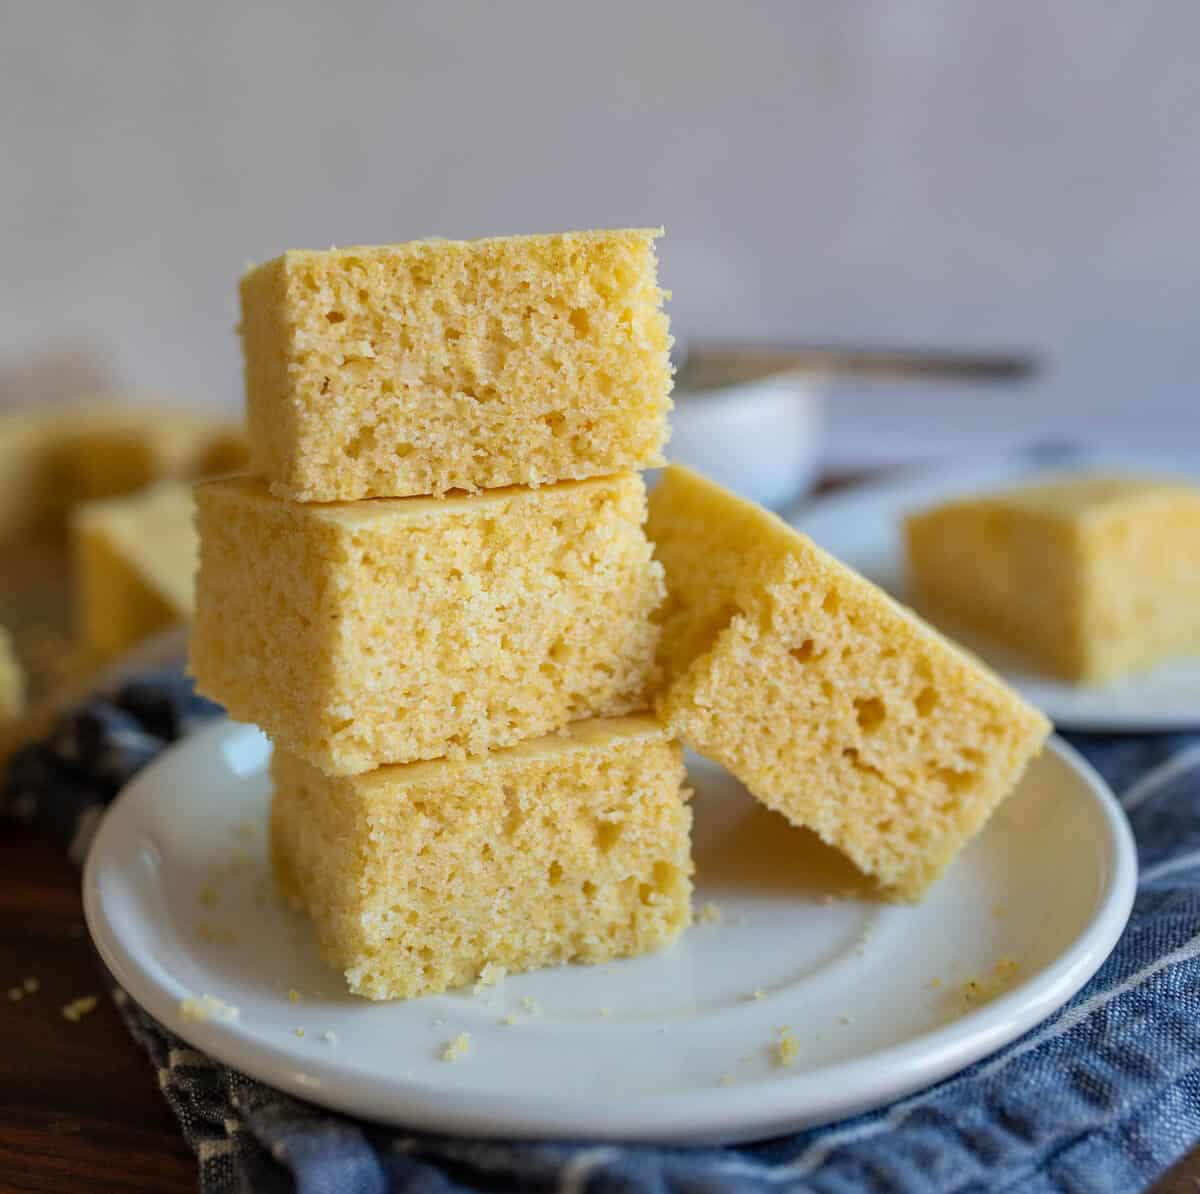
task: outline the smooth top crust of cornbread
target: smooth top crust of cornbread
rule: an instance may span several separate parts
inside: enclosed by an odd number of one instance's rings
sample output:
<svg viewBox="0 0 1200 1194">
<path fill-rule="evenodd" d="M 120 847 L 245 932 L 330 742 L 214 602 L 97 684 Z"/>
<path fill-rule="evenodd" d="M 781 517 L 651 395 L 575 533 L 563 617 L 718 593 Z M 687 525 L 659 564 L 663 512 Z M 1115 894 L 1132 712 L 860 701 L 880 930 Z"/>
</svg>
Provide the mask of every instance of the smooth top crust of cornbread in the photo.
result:
<svg viewBox="0 0 1200 1194">
<path fill-rule="evenodd" d="M 1049 731 L 1049 724 L 981 664 L 778 518 L 680 466 L 671 466 L 651 496 L 648 529 L 668 578 L 659 658 L 669 682 L 659 698 L 659 716 L 693 748 L 724 765 L 764 803 L 843 851 L 892 898 L 918 899 L 1013 786 Z"/>
<path fill-rule="evenodd" d="M 429 494 L 582 478 L 661 464 L 671 389 L 668 324 L 657 282 L 653 240 L 662 230 L 633 229 L 451 241 L 432 240 L 385 246 L 289 252 L 249 272 L 240 283 L 248 417 L 256 468 L 280 495 L 308 502 Z"/>
<path fill-rule="evenodd" d="M 386 763 L 486 751 L 556 730 L 571 720 L 628 713 L 646 707 L 658 633 L 650 617 L 663 598 L 662 572 L 644 532 L 645 488 L 638 473 L 623 474 L 532 489 L 519 487 L 443 498 L 403 498 L 339 504 L 301 504 L 274 497 L 261 480 L 227 479 L 196 488 L 201 548 L 190 662 L 202 691 L 225 704 L 232 716 L 259 724 L 275 741 L 329 773 L 358 773 Z"/>
<path fill-rule="evenodd" d="M 934 615 L 1033 657 L 1047 669 L 1068 680 L 1095 683 L 1178 654 L 1200 651 L 1200 488 L 1173 479 L 1097 474 L 1080 474 L 1043 480 L 1006 490 L 953 499 L 907 517 L 905 535 L 911 581 L 918 601 Z"/>
</svg>

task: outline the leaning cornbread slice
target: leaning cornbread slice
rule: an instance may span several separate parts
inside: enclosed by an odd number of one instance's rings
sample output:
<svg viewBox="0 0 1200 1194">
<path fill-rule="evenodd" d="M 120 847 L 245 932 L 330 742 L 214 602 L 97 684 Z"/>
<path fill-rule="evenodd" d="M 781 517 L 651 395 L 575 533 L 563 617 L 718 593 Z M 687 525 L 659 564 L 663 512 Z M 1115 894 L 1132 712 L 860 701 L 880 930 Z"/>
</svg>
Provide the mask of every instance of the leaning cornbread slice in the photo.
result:
<svg viewBox="0 0 1200 1194">
<path fill-rule="evenodd" d="M 669 682 L 659 699 L 660 716 L 687 744 L 726 767 L 763 803 L 840 849 L 893 899 L 918 899 L 1015 784 L 1049 731 L 1049 723 L 982 666 L 877 589 L 774 516 L 682 467 L 671 466 L 651 496 L 648 528 L 667 574 L 660 656 Z"/>
<path fill-rule="evenodd" d="M 107 659 L 160 629 L 190 619 L 194 605 L 193 589 L 198 544 L 193 523 L 194 503 L 190 484 L 167 480 L 136 494 L 85 503 L 71 512 L 70 531 L 76 587 L 76 625 L 81 644 L 92 658 Z"/>
<path fill-rule="evenodd" d="M 572 720 L 644 709 L 658 633 L 650 618 L 664 596 L 663 575 L 644 532 L 645 489 L 637 473 L 539 488 L 492 490 L 480 494 L 310 506 L 276 498 L 260 480 L 232 479 L 200 484 L 197 493 L 201 548 L 190 663 L 202 691 L 225 704 L 231 716 L 257 723 L 279 744 L 329 773 L 357 773 L 388 763 L 489 750 L 554 731 Z"/>
<path fill-rule="evenodd" d="M 271 851 L 276 877 L 286 898 L 312 915 L 326 961 L 344 971 L 351 991 L 377 1000 L 428 994 L 513 972 L 571 961 L 593 963 L 658 949 L 673 940 L 690 921 L 690 823 L 680 749 L 651 718 L 578 721 L 563 732 L 476 758 L 388 766 L 357 777 L 329 777 L 279 748 L 272 761 Z"/>
<path fill-rule="evenodd" d="M 245 386 L 255 464 L 276 493 L 298 500 L 323 501 L 426 494 L 583 478 L 660 464 L 671 385 L 668 326 L 657 281 L 653 230 L 617 230 L 457 241 L 436 240 L 319 252 L 291 251 L 249 272 L 241 285 Z"/>
<path fill-rule="evenodd" d="M 910 573 L 917 601 L 933 615 L 1029 655 L 1045 669 L 1073 682 L 1097 682 L 1155 664 L 1174 655 L 1200 653 L 1200 489 L 1184 483 L 1143 478 L 1082 474 L 1037 482 L 1005 491 L 953 500 L 908 517 L 905 524 Z"/>
</svg>

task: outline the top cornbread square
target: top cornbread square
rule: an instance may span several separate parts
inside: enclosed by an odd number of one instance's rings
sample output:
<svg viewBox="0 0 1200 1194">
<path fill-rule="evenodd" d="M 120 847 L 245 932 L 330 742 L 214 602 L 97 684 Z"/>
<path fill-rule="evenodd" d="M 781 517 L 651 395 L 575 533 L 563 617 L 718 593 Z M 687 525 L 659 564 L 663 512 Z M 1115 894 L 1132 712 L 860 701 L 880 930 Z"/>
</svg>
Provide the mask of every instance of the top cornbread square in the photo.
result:
<svg viewBox="0 0 1200 1194">
<path fill-rule="evenodd" d="M 659 715 L 689 746 L 727 767 L 762 802 L 842 851 L 892 899 L 918 900 L 1013 787 L 1050 730 L 1047 720 L 983 667 L 877 588 L 770 513 L 744 501 L 688 469 L 671 466 L 651 496 L 648 529 L 668 580 L 659 658 L 669 681 L 659 699 Z"/>
<path fill-rule="evenodd" d="M 305 502 L 430 494 L 577 479 L 661 464 L 671 385 L 668 324 L 657 282 L 653 230 L 615 230 L 454 241 L 436 240 L 315 252 L 291 251 L 250 271 L 241 281 L 241 321 L 249 427 L 256 467 L 276 494 Z"/>
<path fill-rule="evenodd" d="M 1099 682 L 1178 654 L 1200 652 L 1200 488 L 1171 480 L 1081 473 L 1037 482 L 1004 491 L 955 499 L 910 516 L 905 526 L 911 581 L 917 600 L 934 615 L 1027 654 L 1048 671 L 1073 682 Z"/>
</svg>

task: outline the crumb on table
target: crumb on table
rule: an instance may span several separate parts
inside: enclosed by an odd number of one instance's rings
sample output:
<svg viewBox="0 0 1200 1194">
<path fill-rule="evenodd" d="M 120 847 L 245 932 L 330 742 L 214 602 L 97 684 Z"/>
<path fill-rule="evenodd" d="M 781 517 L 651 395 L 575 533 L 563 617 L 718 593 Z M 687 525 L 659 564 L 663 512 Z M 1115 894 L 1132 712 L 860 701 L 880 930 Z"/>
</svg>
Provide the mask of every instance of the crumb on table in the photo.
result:
<svg viewBox="0 0 1200 1194">
<path fill-rule="evenodd" d="M 62 1007 L 61 1012 L 64 1018 L 73 1023 L 77 1023 L 84 1017 L 92 1012 L 98 1005 L 99 997 L 95 995 L 89 995 L 75 999 Z"/>
</svg>

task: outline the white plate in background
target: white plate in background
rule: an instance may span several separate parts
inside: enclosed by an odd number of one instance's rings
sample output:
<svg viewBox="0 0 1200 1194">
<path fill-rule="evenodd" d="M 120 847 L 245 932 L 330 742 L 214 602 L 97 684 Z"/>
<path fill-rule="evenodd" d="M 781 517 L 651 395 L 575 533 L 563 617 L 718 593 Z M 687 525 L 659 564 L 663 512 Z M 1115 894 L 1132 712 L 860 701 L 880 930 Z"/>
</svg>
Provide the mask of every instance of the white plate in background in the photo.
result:
<svg viewBox="0 0 1200 1194">
<path fill-rule="evenodd" d="M 181 1038 L 245 1073 L 318 1104 L 371 1119 L 439 1132 L 492 1136 L 716 1143 L 763 1138 L 867 1110 L 937 1081 L 1012 1041 L 1061 1006 L 1100 967 L 1125 925 L 1136 884 L 1136 854 L 1124 816 L 1098 775 L 1057 739 L 922 906 L 897 908 L 873 901 L 844 859 L 760 806 L 721 770 L 693 759 L 690 769 L 696 796 L 697 910 L 713 900 L 722 919 L 693 927 L 676 946 L 658 955 L 592 967 L 569 966 L 508 978 L 496 987 L 394 1003 L 371 1003 L 346 994 L 341 976 L 321 965 L 309 923 L 272 897 L 265 853 L 269 744 L 257 730 L 223 721 L 174 747 L 134 780 L 104 816 L 84 873 L 87 924 L 105 961 L 131 996 Z M 181 1016 L 180 1001 L 207 993 L 239 1008 L 238 1019 L 195 1021 Z M 776 1064 L 775 1049 L 784 1026 L 798 1037 L 799 1054 L 788 1068 Z M 450 1064 L 439 1057 L 448 1042 L 464 1031 L 472 1038 L 467 1056 Z M 995 998 L 972 1001 L 966 985 L 974 978 Z"/>
<path fill-rule="evenodd" d="M 916 470 L 849 488 L 811 502 L 792 514 L 790 522 L 827 550 L 905 603 L 912 601 L 907 582 L 901 521 L 909 513 L 953 497 L 1017 484 L 1041 472 L 1102 471 L 1152 475 L 1175 475 L 1196 481 L 1194 461 L 1190 473 L 1185 461 L 1088 453 L 1073 456 L 1052 468 L 1021 458 L 979 461 L 957 467 Z M 1109 732 L 1145 732 L 1200 728 L 1200 656 L 1167 662 L 1156 668 L 1098 685 L 1077 686 L 1037 671 L 1029 662 L 998 645 L 949 624 L 943 628 L 990 664 L 1004 678 L 1063 729 Z"/>
</svg>

